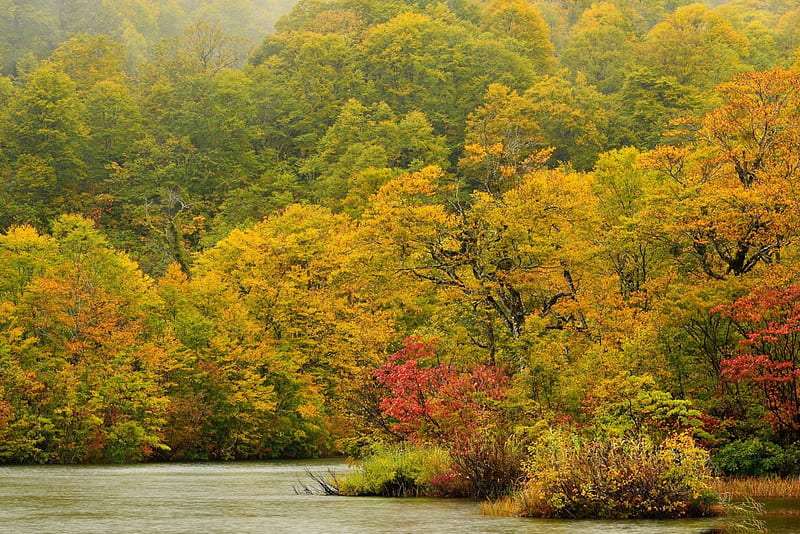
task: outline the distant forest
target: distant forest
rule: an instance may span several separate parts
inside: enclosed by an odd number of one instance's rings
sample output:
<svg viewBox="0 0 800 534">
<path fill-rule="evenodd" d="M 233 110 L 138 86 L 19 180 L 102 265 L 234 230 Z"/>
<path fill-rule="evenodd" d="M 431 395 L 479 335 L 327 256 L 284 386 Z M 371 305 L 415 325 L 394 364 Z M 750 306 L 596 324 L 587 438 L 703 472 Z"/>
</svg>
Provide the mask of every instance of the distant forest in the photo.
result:
<svg viewBox="0 0 800 534">
<path fill-rule="evenodd" d="M 273 32 L 275 21 L 290 10 L 295 2 L 291 0 L 22 0 L 3 0 L 0 4 L 0 74 L 16 76 L 36 67 L 38 61 L 46 59 L 63 42 L 81 34 L 106 36 L 117 43 L 124 56 L 124 69 L 129 74 L 133 74 L 142 62 L 152 57 L 163 40 L 179 36 L 189 26 L 199 21 L 212 22 L 225 31 L 237 36 L 240 46 L 238 52 L 245 53 L 252 46 L 261 42 L 266 34 Z"/>
<path fill-rule="evenodd" d="M 714 454 L 719 468 L 732 473 L 796 472 L 800 467 L 800 257 L 800 7 L 796 1 L 739 0 L 730 2 L 538 0 L 302 0 L 296 5 L 271 1 L 97 0 L 0 2 L 0 462 L 74 462 L 260 458 L 362 452 L 370 443 L 433 443 L 446 447 L 475 432 L 522 443 L 544 428 L 567 428 L 579 433 L 686 433 Z"/>
</svg>

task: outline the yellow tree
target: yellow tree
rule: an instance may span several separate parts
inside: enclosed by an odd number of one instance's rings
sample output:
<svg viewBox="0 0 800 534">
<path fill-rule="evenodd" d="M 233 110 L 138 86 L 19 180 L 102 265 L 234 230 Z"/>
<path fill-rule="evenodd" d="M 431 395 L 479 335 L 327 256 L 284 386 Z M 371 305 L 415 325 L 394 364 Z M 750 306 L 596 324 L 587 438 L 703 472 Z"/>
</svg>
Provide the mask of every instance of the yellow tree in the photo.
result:
<svg viewBox="0 0 800 534">
<path fill-rule="evenodd" d="M 514 44 L 510 47 L 525 56 L 531 61 L 537 72 L 551 72 L 556 64 L 554 47 L 550 40 L 550 31 L 544 20 L 533 4 L 523 0 L 491 0 L 486 3 L 481 21 L 484 28 L 502 38 L 510 39 Z"/>
<path fill-rule="evenodd" d="M 6 235 L 5 245 L 16 245 L 4 251 L 5 259 L 16 268 L 17 297 L 12 293 L 13 319 L 5 337 L 12 349 L 10 354 L 27 380 L 41 385 L 28 392 L 16 391 L 14 423 L 26 439 L 36 441 L 42 461 L 74 462 L 87 461 L 133 461 L 145 458 L 164 446 L 162 428 L 166 404 L 163 375 L 168 363 L 166 347 L 151 338 L 146 322 L 151 282 L 129 258 L 112 250 L 90 222 L 77 216 L 62 216 L 53 223 L 54 239 L 40 238 L 30 231 L 15 230 Z M 42 243 L 49 242 L 50 254 L 42 255 Z"/>
<path fill-rule="evenodd" d="M 391 182 L 379 191 L 364 224 L 382 229 L 386 249 L 397 257 L 399 274 L 435 289 L 439 305 L 458 310 L 457 314 L 471 317 L 473 333 L 467 333 L 475 344 L 488 350 L 490 360 L 494 359 L 502 340 L 522 338 L 528 320 L 533 316 L 542 318 L 549 328 L 589 328 L 580 304 L 580 271 L 582 264 L 592 253 L 585 230 L 590 227 L 593 200 L 588 178 L 581 174 L 558 171 L 535 171 L 525 176 L 521 184 L 499 196 L 481 192 L 474 193 L 469 203 L 452 202 L 449 210 L 441 201 L 443 173 L 437 168 L 427 168 Z"/>
<path fill-rule="evenodd" d="M 316 440 L 324 440 L 329 425 L 337 424 L 331 418 L 341 400 L 353 386 L 352 379 L 375 367 L 393 335 L 391 313 L 380 304 L 378 288 L 370 284 L 364 264 L 350 257 L 356 247 L 353 224 L 346 215 L 335 215 L 323 207 L 293 205 L 246 231 L 235 231 L 201 257 L 192 282 L 201 316 L 210 317 L 213 331 L 252 353 L 252 359 L 241 365 L 254 367 L 267 383 L 272 385 L 279 401 L 274 416 L 287 442 L 281 446 L 314 452 Z M 268 431 L 266 439 L 278 434 Z M 227 318 L 234 310 L 237 318 Z"/>
<path fill-rule="evenodd" d="M 662 224 L 656 223 L 674 241 L 674 245 L 689 252 L 699 268 L 709 277 L 720 280 L 730 275 L 739 276 L 750 272 L 760 265 L 780 262 L 782 250 L 796 242 L 800 229 L 799 208 L 796 193 L 800 176 L 800 119 L 800 73 L 777 68 L 766 72 L 741 74 L 732 82 L 719 86 L 724 104 L 706 115 L 695 127 L 695 144 L 683 147 L 661 147 L 648 155 L 649 165 L 669 177 L 654 208 L 662 211 Z"/>
<path fill-rule="evenodd" d="M 468 185 L 496 196 L 518 185 L 521 178 L 526 172 L 546 161 L 552 150 L 547 150 L 542 129 L 534 118 L 535 110 L 534 105 L 515 91 L 501 84 L 490 84 L 484 99 L 484 103 L 469 115 L 466 127 L 465 155 L 458 164 L 469 180 Z"/>
</svg>

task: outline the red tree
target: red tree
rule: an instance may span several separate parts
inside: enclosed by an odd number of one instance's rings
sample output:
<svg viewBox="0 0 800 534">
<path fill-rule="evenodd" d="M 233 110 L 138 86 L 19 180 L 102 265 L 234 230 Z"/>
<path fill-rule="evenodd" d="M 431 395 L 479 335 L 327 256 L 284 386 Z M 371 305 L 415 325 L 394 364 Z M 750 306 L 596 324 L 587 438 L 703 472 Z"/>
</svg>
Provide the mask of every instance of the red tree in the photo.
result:
<svg viewBox="0 0 800 534">
<path fill-rule="evenodd" d="M 507 399 L 508 391 L 508 376 L 497 366 L 475 366 L 468 370 L 461 371 L 452 366 L 439 363 L 435 353 L 435 340 L 425 341 L 418 337 L 411 337 L 406 339 L 404 348 L 389 357 L 387 363 L 375 371 L 376 379 L 389 391 L 389 396 L 382 398 L 380 407 L 383 413 L 397 421 L 393 430 L 418 441 L 452 442 L 455 438 L 464 436 L 496 418 L 499 414 L 500 404 Z"/>
<path fill-rule="evenodd" d="M 732 319 L 744 338 L 741 342 L 734 357 L 722 361 L 722 380 L 750 388 L 767 410 L 774 429 L 783 434 L 800 434 L 800 340 L 800 284 L 784 289 L 761 289 L 728 305 L 718 307 L 713 310 Z"/>
</svg>

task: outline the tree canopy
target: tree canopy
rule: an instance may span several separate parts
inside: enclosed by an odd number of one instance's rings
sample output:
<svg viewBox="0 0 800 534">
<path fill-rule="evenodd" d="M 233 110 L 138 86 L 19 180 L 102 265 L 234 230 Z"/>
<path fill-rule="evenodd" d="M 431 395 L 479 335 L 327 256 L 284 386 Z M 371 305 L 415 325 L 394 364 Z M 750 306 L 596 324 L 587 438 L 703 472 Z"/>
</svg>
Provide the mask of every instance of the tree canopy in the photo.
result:
<svg viewBox="0 0 800 534">
<path fill-rule="evenodd" d="M 368 442 L 408 442 L 448 448 L 466 465 L 477 455 L 531 439 L 546 427 L 624 435 L 637 431 L 662 441 L 669 432 L 687 432 L 720 457 L 752 439 L 791 449 L 800 437 L 796 367 L 800 154 L 800 51 L 796 29 L 800 11 L 793 2 L 688 2 L 468 0 L 443 3 L 420 0 L 303 0 L 292 8 L 277 2 L 104 1 L 22 2 L 0 0 L 0 83 L 0 462 L 78 462 L 265 458 L 362 451 Z"/>
</svg>

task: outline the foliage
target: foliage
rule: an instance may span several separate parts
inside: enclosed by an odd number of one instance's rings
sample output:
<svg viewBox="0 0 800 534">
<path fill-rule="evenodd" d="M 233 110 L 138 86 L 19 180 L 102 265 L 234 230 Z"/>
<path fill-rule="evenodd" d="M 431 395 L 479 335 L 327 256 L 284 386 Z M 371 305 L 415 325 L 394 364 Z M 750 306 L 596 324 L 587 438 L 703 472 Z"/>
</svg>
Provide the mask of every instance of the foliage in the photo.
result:
<svg viewBox="0 0 800 534">
<path fill-rule="evenodd" d="M 499 403 L 505 400 L 508 391 L 507 378 L 501 370 L 495 367 L 477 366 L 467 373 L 460 372 L 451 366 L 434 363 L 436 358 L 432 342 L 426 342 L 418 338 L 408 338 L 403 349 L 389 357 L 387 362 L 375 372 L 378 382 L 387 389 L 387 396 L 381 400 L 381 409 L 389 416 L 397 420 L 394 430 L 418 441 L 432 440 L 439 443 L 445 443 L 457 437 L 464 437 L 496 416 Z"/>
<path fill-rule="evenodd" d="M 358 464 L 355 470 L 347 475 L 341 482 L 340 491 L 341 495 L 371 495 L 393 497 L 422 496 L 459 496 L 458 486 L 453 482 L 454 474 L 450 469 L 450 456 L 446 450 L 438 448 L 388 448 L 378 446 L 373 453 Z"/>
<path fill-rule="evenodd" d="M 800 372 L 798 368 L 797 336 L 800 329 L 800 287 L 793 285 L 783 290 L 761 289 L 728 305 L 724 305 L 714 308 L 716 312 L 732 318 L 744 338 L 740 343 L 740 351 L 721 361 L 723 379 L 728 382 L 742 385 L 753 391 L 769 414 L 769 419 L 774 429 L 783 437 L 796 437 L 800 426 L 800 407 L 797 403 L 798 379 Z"/>
<path fill-rule="evenodd" d="M 798 183 L 799 179 L 797 2 L 657 0 L 553 1 L 302 0 L 270 31 L 284 0 L 90 0 L 56 2 L 0 0 L 0 346 L 0 459 L 4 462 L 81 462 L 258 458 L 362 451 L 381 440 L 445 447 L 451 458 L 431 492 L 498 497 L 516 489 L 533 428 L 562 424 L 605 431 L 618 440 L 607 450 L 640 450 L 622 437 L 637 429 L 656 440 L 687 431 L 718 452 L 725 469 L 791 471 L 800 422 L 797 386 Z"/>
<path fill-rule="evenodd" d="M 526 439 L 521 436 L 511 435 L 496 428 L 478 428 L 472 433 L 454 441 L 450 449 L 454 474 L 454 480 L 464 487 L 464 492 L 472 498 L 485 499 L 495 499 L 501 496 L 510 494 L 519 488 L 523 479 L 523 463 L 526 459 Z"/>
<path fill-rule="evenodd" d="M 793 444 L 784 448 L 777 444 L 755 438 L 744 440 L 736 440 L 727 444 L 713 455 L 713 464 L 726 475 L 741 477 L 754 476 L 760 477 L 770 474 L 788 475 L 797 473 L 800 469 L 800 446 Z"/>
<path fill-rule="evenodd" d="M 688 434 L 676 434 L 656 444 L 645 437 L 602 438 L 598 441 L 560 432 L 553 432 L 543 436 L 531 449 L 531 459 L 526 465 L 527 481 L 518 498 L 521 514 L 527 516 L 586 518 L 590 517 L 623 518 L 661 518 L 712 515 L 717 498 L 709 486 L 711 479 L 707 464 L 708 453 L 698 447 Z"/>
</svg>

